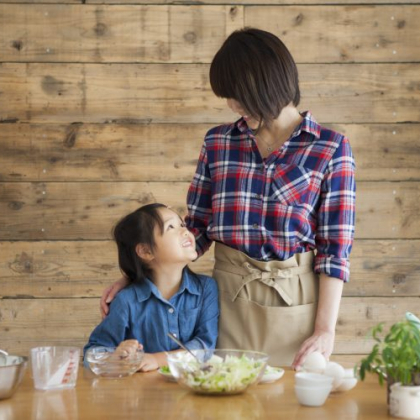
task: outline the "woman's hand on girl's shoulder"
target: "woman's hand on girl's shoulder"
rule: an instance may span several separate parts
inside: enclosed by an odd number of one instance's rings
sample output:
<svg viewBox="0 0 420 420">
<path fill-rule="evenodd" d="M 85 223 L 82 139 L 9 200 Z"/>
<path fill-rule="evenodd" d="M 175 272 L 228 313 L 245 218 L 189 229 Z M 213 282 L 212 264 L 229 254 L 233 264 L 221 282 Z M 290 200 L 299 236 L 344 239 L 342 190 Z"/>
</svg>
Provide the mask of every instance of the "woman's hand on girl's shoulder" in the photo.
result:
<svg viewBox="0 0 420 420">
<path fill-rule="evenodd" d="M 121 277 L 120 279 L 112 284 L 103 291 L 100 301 L 100 311 L 102 319 L 103 319 L 108 315 L 109 311 L 109 303 L 114 299 L 118 292 L 124 288 L 129 284 L 129 280 L 125 277 Z"/>
</svg>

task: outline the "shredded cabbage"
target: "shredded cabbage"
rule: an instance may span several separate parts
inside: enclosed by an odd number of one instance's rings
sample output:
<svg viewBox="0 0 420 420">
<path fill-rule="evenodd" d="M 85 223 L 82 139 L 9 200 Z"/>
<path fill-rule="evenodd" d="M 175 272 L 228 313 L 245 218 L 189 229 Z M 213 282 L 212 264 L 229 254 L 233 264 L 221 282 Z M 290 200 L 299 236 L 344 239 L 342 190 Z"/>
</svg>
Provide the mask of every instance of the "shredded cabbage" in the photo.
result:
<svg viewBox="0 0 420 420">
<path fill-rule="evenodd" d="M 220 356 L 214 355 L 208 360 L 201 364 L 194 359 L 190 355 L 186 355 L 179 361 L 181 365 L 179 370 L 180 380 L 197 392 L 210 393 L 237 393 L 242 391 L 255 381 L 265 365 L 265 361 L 255 360 L 244 355 L 240 357 L 229 355 L 223 360 Z"/>
</svg>

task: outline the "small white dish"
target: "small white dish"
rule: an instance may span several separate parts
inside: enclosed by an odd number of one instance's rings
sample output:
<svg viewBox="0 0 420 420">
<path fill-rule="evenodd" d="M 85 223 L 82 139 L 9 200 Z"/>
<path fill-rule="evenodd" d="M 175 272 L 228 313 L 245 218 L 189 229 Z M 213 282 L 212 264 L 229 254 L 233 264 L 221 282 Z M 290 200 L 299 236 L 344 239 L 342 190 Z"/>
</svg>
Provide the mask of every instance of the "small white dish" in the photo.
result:
<svg viewBox="0 0 420 420">
<path fill-rule="evenodd" d="M 272 367 L 267 365 L 267 366 L 262 377 L 259 382 L 261 384 L 271 383 L 276 381 L 280 379 L 284 374 L 284 369 L 277 367 Z"/>
<path fill-rule="evenodd" d="M 315 387 L 306 387 L 295 385 L 295 390 L 296 396 L 300 404 L 307 406 L 322 406 L 325 402 L 332 388 L 332 385 L 323 386 Z"/>
<path fill-rule="evenodd" d="M 162 375 L 164 378 L 170 382 L 176 382 L 176 380 L 174 376 L 172 374 L 167 366 L 164 366 L 158 369 L 158 373 Z"/>
</svg>

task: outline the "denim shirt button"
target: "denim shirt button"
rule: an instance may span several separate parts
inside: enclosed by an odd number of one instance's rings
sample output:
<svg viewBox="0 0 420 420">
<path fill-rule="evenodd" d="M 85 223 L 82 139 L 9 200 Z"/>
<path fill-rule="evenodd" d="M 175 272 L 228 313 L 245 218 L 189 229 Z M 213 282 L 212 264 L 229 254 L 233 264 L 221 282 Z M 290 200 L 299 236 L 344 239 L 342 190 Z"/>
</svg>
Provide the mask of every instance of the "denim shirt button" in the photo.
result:
<svg viewBox="0 0 420 420">
<path fill-rule="evenodd" d="M 172 314 L 173 312 L 174 314 L 174 309 L 173 308 L 169 308 L 168 311 L 168 312 Z"/>
</svg>

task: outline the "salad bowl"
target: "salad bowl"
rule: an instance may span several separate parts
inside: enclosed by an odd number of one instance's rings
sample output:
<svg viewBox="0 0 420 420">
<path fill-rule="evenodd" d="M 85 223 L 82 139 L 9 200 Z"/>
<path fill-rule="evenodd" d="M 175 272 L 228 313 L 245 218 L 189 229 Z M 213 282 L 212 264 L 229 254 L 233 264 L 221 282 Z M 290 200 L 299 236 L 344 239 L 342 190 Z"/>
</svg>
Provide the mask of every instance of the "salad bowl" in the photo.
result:
<svg viewBox="0 0 420 420">
<path fill-rule="evenodd" d="M 242 393 L 251 385 L 258 383 L 264 372 L 268 359 L 268 355 L 264 353 L 242 350 L 192 350 L 196 358 L 184 351 L 168 354 L 168 363 L 170 371 L 179 384 L 199 394 L 227 395 L 238 394 Z"/>
</svg>

